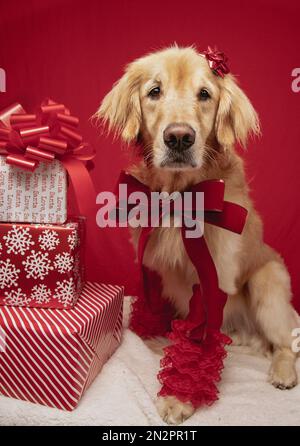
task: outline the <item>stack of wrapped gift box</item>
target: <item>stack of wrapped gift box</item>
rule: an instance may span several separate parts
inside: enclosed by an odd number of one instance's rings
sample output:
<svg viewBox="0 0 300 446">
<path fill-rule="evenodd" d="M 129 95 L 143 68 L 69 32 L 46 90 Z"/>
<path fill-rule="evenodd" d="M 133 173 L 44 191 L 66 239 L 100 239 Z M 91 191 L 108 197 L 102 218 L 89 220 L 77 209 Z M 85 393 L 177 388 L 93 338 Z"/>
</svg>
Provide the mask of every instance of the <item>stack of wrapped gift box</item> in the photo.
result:
<svg viewBox="0 0 300 446">
<path fill-rule="evenodd" d="M 69 110 L 49 100 L 44 106 L 53 109 L 47 124 L 37 122 L 37 115 L 29 115 L 17 104 L 0 113 L 0 169 L 0 394 L 66 410 L 74 409 L 85 391 L 117 347 L 121 340 L 123 287 L 85 282 L 84 253 L 86 230 L 84 217 L 67 218 L 67 197 L 68 175 L 61 161 L 48 148 L 64 144 L 68 151 L 68 143 L 57 130 L 58 109 L 62 118 L 65 135 L 76 134 Z M 33 133 L 34 137 L 28 141 L 25 136 Z M 51 125 L 56 124 L 54 139 Z"/>
</svg>

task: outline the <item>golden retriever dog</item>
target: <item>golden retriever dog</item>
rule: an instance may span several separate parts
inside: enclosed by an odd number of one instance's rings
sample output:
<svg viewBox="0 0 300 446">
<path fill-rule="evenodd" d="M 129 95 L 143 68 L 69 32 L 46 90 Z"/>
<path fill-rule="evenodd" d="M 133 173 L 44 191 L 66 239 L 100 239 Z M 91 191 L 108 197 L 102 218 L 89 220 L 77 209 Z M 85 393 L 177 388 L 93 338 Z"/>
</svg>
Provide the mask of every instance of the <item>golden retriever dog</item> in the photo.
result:
<svg viewBox="0 0 300 446">
<path fill-rule="evenodd" d="M 217 269 L 220 288 L 229 295 L 225 309 L 223 331 L 229 334 L 235 342 L 270 351 L 273 355 L 268 379 L 278 389 L 290 389 L 298 383 L 295 366 L 296 355 L 291 349 L 293 329 L 299 326 L 297 315 L 290 303 L 291 297 L 290 277 L 281 257 L 263 242 L 263 226 L 250 198 L 242 160 L 235 150 L 236 142 L 245 147 L 248 135 L 259 133 L 259 120 L 253 106 L 232 75 L 218 76 L 210 69 L 207 60 L 192 47 L 182 48 L 175 46 L 145 56 L 129 64 L 123 76 L 113 87 L 103 100 L 96 115 L 127 143 L 139 142 L 143 149 L 143 160 L 131 168 L 131 173 L 153 191 L 184 191 L 192 185 L 207 179 L 222 179 L 225 183 L 225 199 L 239 204 L 248 209 L 247 223 L 241 236 L 207 224 L 203 233 Z M 171 300 L 179 316 L 183 318 L 187 315 L 193 284 L 200 282 L 195 270 L 185 251 L 181 237 L 180 227 L 154 228 L 144 256 L 144 263 L 161 275 L 163 287 L 163 297 Z M 174 397 L 158 397 L 157 408 L 162 418 L 169 423 L 180 423 L 194 412 L 193 405 L 179 401 Z M 136 245 L 140 229 L 135 229 L 132 237 Z"/>
</svg>

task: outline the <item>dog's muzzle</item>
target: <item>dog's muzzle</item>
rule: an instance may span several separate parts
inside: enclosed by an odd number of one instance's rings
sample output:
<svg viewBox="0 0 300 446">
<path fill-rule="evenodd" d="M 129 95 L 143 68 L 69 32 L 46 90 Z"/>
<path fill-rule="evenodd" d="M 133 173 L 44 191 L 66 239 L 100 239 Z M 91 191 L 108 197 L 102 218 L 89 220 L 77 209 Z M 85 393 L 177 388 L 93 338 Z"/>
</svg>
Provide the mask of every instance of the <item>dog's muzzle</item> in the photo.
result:
<svg viewBox="0 0 300 446">
<path fill-rule="evenodd" d="M 167 126 L 163 133 L 163 138 L 167 151 L 164 161 L 161 163 L 161 167 L 178 168 L 185 168 L 188 166 L 195 167 L 196 165 L 193 158 L 192 150 L 190 150 L 195 142 L 196 134 L 194 130 L 190 125 L 183 123 L 174 123 Z"/>
<path fill-rule="evenodd" d="M 179 123 L 175 123 L 167 126 L 163 133 L 163 137 L 165 145 L 171 150 L 179 153 L 184 151 L 190 148 L 194 144 L 196 135 L 193 128 L 187 124 Z"/>
</svg>

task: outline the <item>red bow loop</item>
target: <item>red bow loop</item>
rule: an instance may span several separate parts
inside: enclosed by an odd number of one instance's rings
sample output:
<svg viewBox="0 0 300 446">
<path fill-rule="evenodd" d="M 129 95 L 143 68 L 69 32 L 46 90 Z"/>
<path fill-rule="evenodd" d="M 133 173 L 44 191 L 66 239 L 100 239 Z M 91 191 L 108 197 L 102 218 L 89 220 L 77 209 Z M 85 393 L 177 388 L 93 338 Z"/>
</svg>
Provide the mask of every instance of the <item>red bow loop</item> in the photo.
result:
<svg viewBox="0 0 300 446">
<path fill-rule="evenodd" d="M 238 234 L 242 232 L 244 227 L 247 215 L 247 210 L 243 207 L 237 204 L 229 202 L 224 200 L 225 184 L 223 180 L 212 179 L 203 181 L 191 187 L 191 189 L 185 192 L 192 192 L 192 209 L 188 209 L 188 211 L 192 211 L 194 216 L 197 210 L 196 205 L 196 193 L 199 192 L 204 193 L 204 222 L 218 226 Z M 150 189 L 136 178 L 126 172 L 122 171 L 119 177 L 118 184 L 126 185 L 128 197 L 131 193 L 138 192 L 142 192 L 147 195 L 149 205 L 148 214 L 151 215 L 151 193 Z M 132 209 L 132 206 L 128 206 L 128 211 Z M 177 208 L 171 205 L 170 209 Z M 184 208 L 183 213 L 186 211 Z M 117 196 L 117 190 L 115 192 Z"/>
</svg>

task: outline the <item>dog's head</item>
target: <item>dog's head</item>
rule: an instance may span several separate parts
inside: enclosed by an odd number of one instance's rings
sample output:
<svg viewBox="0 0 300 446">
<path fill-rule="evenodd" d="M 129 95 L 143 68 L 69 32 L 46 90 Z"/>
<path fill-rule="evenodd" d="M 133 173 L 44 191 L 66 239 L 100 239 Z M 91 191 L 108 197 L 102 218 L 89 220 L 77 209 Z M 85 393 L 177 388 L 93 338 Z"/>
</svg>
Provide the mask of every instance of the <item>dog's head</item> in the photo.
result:
<svg viewBox="0 0 300 446">
<path fill-rule="evenodd" d="M 114 86 L 104 99 L 96 115 L 108 124 L 109 129 L 120 135 L 128 143 L 139 140 L 142 144 L 145 159 L 157 168 L 177 169 L 188 169 L 201 168 L 206 159 L 206 155 L 211 148 L 215 150 L 232 148 L 236 140 L 245 146 L 249 132 L 258 133 L 259 129 L 258 117 L 248 98 L 237 85 L 233 76 L 228 73 L 223 79 L 212 72 L 206 59 L 192 48 L 183 48 L 173 47 L 143 57 L 129 64 L 123 76 Z"/>
</svg>

